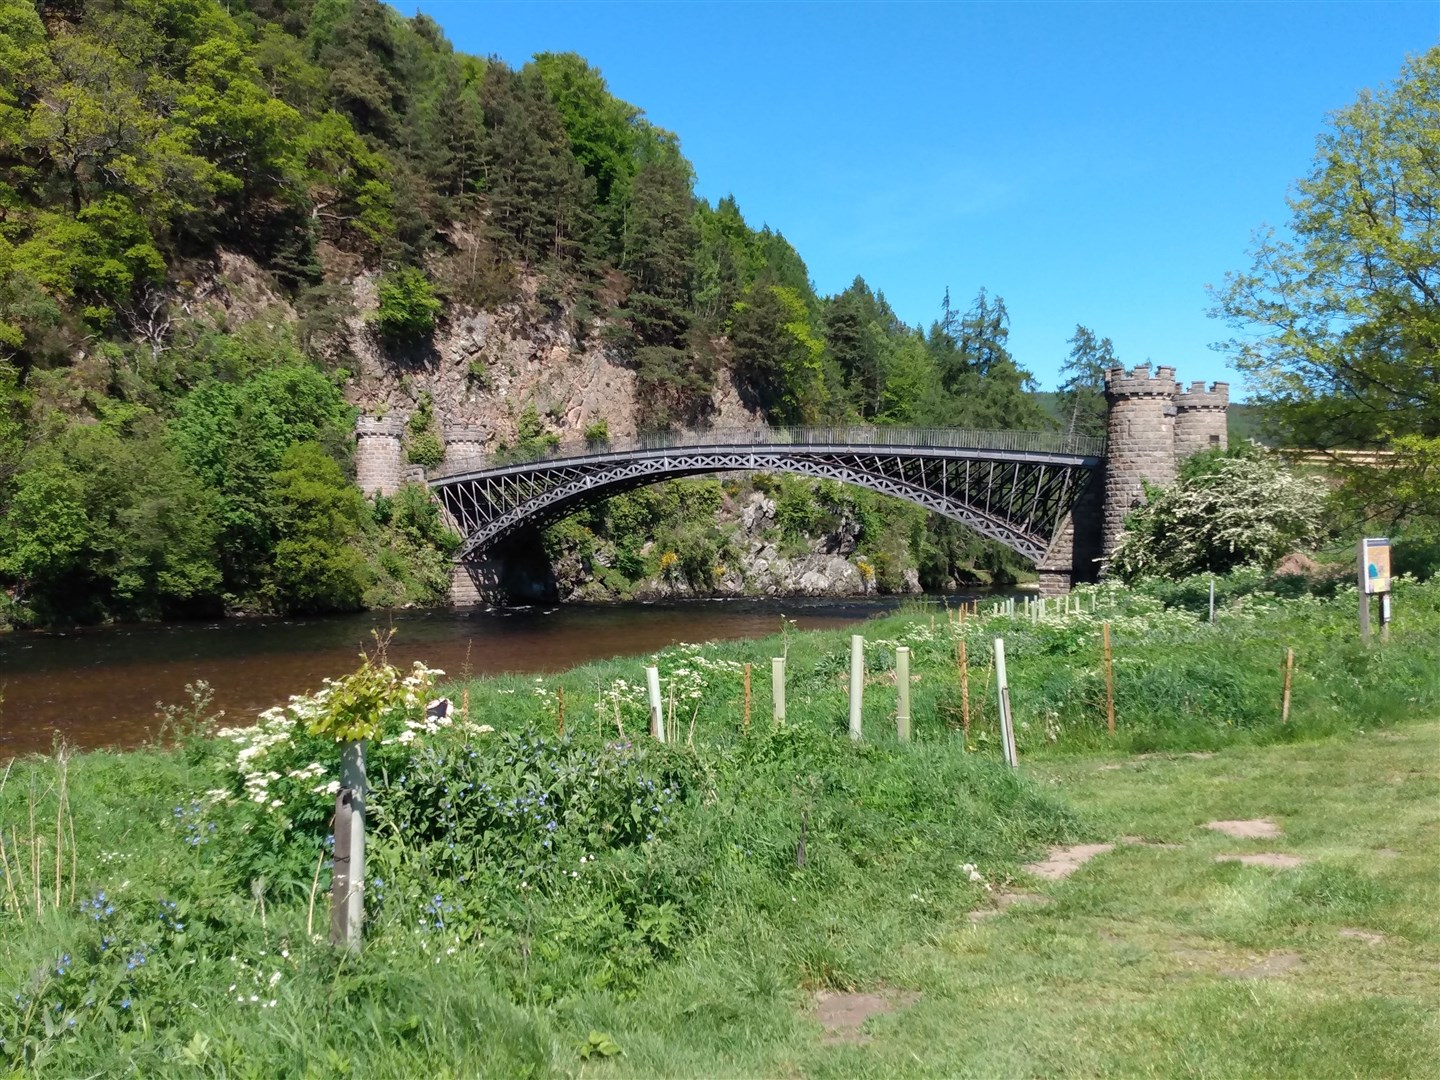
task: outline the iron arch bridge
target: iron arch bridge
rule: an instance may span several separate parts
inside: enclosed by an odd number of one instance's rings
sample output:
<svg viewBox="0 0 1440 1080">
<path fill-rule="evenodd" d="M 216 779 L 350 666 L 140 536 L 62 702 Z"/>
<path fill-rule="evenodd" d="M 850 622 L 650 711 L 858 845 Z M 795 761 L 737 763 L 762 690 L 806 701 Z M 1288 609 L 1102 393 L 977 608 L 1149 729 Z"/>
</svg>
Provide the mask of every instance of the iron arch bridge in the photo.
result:
<svg viewBox="0 0 1440 1080">
<path fill-rule="evenodd" d="M 465 539 L 456 561 L 469 562 L 522 528 L 553 523 L 587 504 L 666 479 L 732 471 L 787 472 L 855 484 L 914 503 L 963 523 L 1039 564 L 1061 530 L 1091 475 L 1104 463 L 1103 439 L 1045 433 L 903 428 L 843 427 L 709 431 L 645 437 L 627 442 L 562 446 L 526 460 L 496 458 L 477 470 L 430 479 L 429 484 Z"/>
</svg>

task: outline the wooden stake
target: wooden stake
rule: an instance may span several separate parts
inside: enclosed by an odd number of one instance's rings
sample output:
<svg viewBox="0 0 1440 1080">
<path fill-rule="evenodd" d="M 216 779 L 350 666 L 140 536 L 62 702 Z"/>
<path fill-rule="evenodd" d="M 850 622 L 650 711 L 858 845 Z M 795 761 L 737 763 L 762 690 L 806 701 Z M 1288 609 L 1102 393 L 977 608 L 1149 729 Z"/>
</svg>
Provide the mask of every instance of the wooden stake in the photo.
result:
<svg viewBox="0 0 1440 1080">
<path fill-rule="evenodd" d="M 1288 723 L 1291 703 L 1291 696 L 1292 676 L 1294 664 L 1294 648 L 1287 648 L 1284 669 L 1284 674 L 1281 717 L 1282 724 Z"/>
<path fill-rule="evenodd" d="M 862 635 L 852 635 L 851 642 L 849 736 L 858 742 L 862 736 L 862 721 L 864 674 L 864 639 Z"/>
<path fill-rule="evenodd" d="M 997 679 L 997 699 L 999 708 L 1002 742 L 1006 762 L 1013 768 L 1018 768 L 1018 762 L 1005 661 L 1003 638 L 996 638 L 994 642 L 996 675 Z"/>
<path fill-rule="evenodd" d="M 748 731 L 751 720 L 751 699 L 752 691 L 751 687 L 752 665 L 747 662 L 744 666 L 744 691 L 743 714 L 743 728 Z"/>
<path fill-rule="evenodd" d="M 658 672 L 658 668 L 654 666 L 645 667 L 650 714 L 650 734 L 660 742 L 665 742 L 665 731 L 663 709 Z"/>
<path fill-rule="evenodd" d="M 557 727 L 559 737 L 563 738 L 565 735 L 565 709 L 564 686 L 557 686 Z"/>
<path fill-rule="evenodd" d="M 313 922 L 315 901 L 318 890 L 318 882 L 325 854 L 323 845 L 317 858 L 317 863 L 314 873 L 309 898 L 307 913 L 307 937 L 313 937 Z"/>
<path fill-rule="evenodd" d="M 1362 642 L 1368 646 L 1371 641 L 1371 611 L 1370 596 L 1367 591 L 1367 583 L 1365 549 L 1365 538 L 1361 537 L 1359 541 L 1358 576 L 1359 604 L 1359 623 Z"/>
<path fill-rule="evenodd" d="M 910 651 L 908 647 L 898 646 L 896 652 L 897 708 L 897 736 L 899 741 L 903 743 L 909 742 L 911 737 L 910 692 Z"/>
<path fill-rule="evenodd" d="M 341 788 L 337 796 L 334 836 L 332 883 L 332 916 L 331 943 L 358 952 L 363 939 L 365 864 L 365 801 L 367 782 L 363 740 L 344 743 L 341 755 Z"/>
<path fill-rule="evenodd" d="M 1113 685 L 1113 674 L 1112 653 L 1110 635 L 1110 623 L 1107 621 L 1102 624 L 1102 636 L 1104 656 L 1106 692 L 1107 727 L 1109 733 L 1113 736 L 1116 730 Z"/>
<path fill-rule="evenodd" d="M 961 637 L 957 642 L 958 654 L 958 663 L 960 676 L 962 722 L 962 732 L 967 745 L 970 727 L 970 705 L 969 696 L 967 643 L 965 638 Z"/>
<path fill-rule="evenodd" d="M 786 662 L 785 657 L 772 657 L 772 710 L 774 724 L 783 726 L 786 718 Z"/>
</svg>

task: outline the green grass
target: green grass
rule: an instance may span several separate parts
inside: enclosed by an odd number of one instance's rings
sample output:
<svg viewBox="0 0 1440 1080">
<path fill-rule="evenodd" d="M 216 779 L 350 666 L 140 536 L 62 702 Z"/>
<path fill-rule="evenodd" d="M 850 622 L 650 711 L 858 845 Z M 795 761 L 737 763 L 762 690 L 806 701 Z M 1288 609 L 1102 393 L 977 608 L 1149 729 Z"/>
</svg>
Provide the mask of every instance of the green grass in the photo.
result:
<svg viewBox="0 0 1440 1080">
<path fill-rule="evenodd" d="M 640 660 L 617 660 L 551 676 L 457 683 L 450 692 L 497 733 L 439 731 L 403 744 L 400 714 L 371 754 L 373 819 L 366 951 L 353 959 L 326 947 L 326 849 L 335 748 L 292 724 L 241 769 L 233 740 L 194 737 L 171 749 L 24 759 L 11 765 L 0 798 L 7 876 L 0 883 L 0 1061 L 44 1075 L 383 1076 L 440 1075 L 1433 1075 L 1440 937 L 1435 930 L 1439 723 L 1414 721 L 1440 713 L 1433 644 L 1440 629 L 1440 586 L 1402 585 L 1392 643 L 1369 651 L 1353 642 L 1351 598 L 1279 600 L 1238 579 L 1222 583 L 1223 618 L 1213 627 L 1185 613 L 1193 588 L 1169 588 L 1170 609 L 1143 592 L 1081 593 L 1084 615 L 952 621 L 921 607 L 867 625 L 866 741 L 845 737 L 847 633 L 784 633 L 766 641 L 668 649 L 657 660 L 675 699 L 670 747 L 646 739 Z M 812 1009 L 818 992 L 920 991 L 913 1005 L 867 1022 L 862 1043 L 827 1042 Z M 1023 764 L 1018 776 L 998 761 L 988 643 L 1006 637 Z M 1055 843 L 1148 839 L 1116 848 L 1061 883 L 1031 881 L 1021 865 Z M 891 647 L 904 640 L 913 648 L 915 743 L 895 741 Z M 1098 637 L 1108 620 L 1115 649 L 1118 736 L 1105 734 Z M 1232 840 L 1201 827 L 1208 820 L 1267 816 L 1285 829 L 1278 840 Z M 1277 651 L 1291 642 L 1301 658 L 1290 723 L 1280 723 Z M 769 656 L 788 656 L 788 726 L 770 726 Z M 954 654 L 960 637 L 972 656 L 972 730 L 962 738 Z M 975 925 L 967 913 L 1016 888 L 1049 896 Z M 1307 862 L 1288 871 L 1215 862 L 1216 854 L 1293 853 Z M 751 728 L 742 728 L 742 663 L 753 663 Z M 245 778 L 273 771 L 263 805 L 246 795 Z M 1260 979 L 1246 969 L 1298 957 L 1298 966 Z M 554 736 L 564 688 L 566 737 Z M 1340 929 L 1384 935 L 1374 946 Z"/>
<path fill-rule="evenodd" d="M 1211 758 L 1091 759 L 1035 767 L 1034 780 L 1062 791 L 1099 833 L 1113 840 L 1129 834 L 1180 846 L 1121 845 L 1061 883 L 1022 882 L 1053 898 L 1047 906 L 1024 905 L 975 926 L 957 909 L 937 920 L 914 920 L 909 941 L 866 981 L 922 991 L 915 1005 L 870 1022 L 866 1045 L 824 1045 L 803 987 L 765 986 L 763 1000 L 743 1009 L 721 992 L 734 973 L 690 963 L 659 975 L 639 999 L 596 1016 L 627 1051 L 621 1062 L 588 1070 L 596 1075 L 1033 1076 L 1433 1076 L 1440 1073 L 1432 1051 L 1440 1034 L 1440 932 L 1434 923 L 1440 850 L 1440 724 L 1429 722 L 1383 736 L 1355 734 L 1303 745 L 1229 749 Z M 1285 829 L 1281 839 L 1237 841 L 1202 828 L 1205 821 L 1268 816 Z M 1310 860 L 1297 870 L 1277 870 L 1214 862 L 1216 854 L 1279 850 Z M 1300 957 L 1297 968 L 1267 978 L 1236 975 L 1282 953 Z M 1385 935 L 1377 945 L 1339 934 L 1342 928 Z"/>
</svg>

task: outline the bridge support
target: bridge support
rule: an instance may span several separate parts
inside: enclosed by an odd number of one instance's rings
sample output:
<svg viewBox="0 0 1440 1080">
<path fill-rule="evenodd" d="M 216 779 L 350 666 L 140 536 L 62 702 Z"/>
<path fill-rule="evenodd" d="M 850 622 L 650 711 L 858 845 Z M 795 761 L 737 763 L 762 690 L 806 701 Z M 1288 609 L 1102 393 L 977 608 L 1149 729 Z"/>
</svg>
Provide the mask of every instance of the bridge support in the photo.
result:
<svg viewBox="0 0 1440 1080">
<path fill-rule="evenodd" d="M 355 455 L 356 483 L 367 496 L 380 495 L 392 496 L 405 480 L 406 464 L 403 443 L 404 424 L 397 419 L 362 416 L 357 421 Z"/>
<path fill-rule="evenodd" d="M 546 555 L 540 529 L 525 529 L 481 554 L 458 560 L 453 564 L 449 602 L 455 606 L 471 606 L 479 604 L 522 604 L 554 602 L 558 597 L 558 584 Z"/>
<path fill-rule="evenodd" d="M 1099 574 L 1103 512 L 1103 476 L 1093 474 L 1085 483 L 1071 510 L 1062 521 L 1043 558 L 1037 562 L 1039 595 L 1049 597 L 1064 595 L 1076 584 L 1096 581 Z"/>
</svg>

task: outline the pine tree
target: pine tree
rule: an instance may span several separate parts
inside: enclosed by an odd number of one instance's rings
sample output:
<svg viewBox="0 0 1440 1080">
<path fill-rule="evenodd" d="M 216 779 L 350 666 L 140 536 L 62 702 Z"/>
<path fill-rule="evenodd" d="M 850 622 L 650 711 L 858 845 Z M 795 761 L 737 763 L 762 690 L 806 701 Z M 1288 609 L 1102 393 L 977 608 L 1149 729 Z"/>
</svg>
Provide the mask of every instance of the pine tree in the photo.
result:
<svg viewBox="0 0 1440 1080">
<path fill-rule="evenodd" d="M 1118 364 L 1110 338 L 1099 338 L 1087 327 L 1078 324 L 1070 342 L 1072 349 L 1061 370 L 1062 376 L 1068 376 L 1061 384 L 1058 396 L 1059 419 L 1064 430 L 1070 435 L 1105 436 L 1107 428 L 1107 409 L 1104 390 L 1105 372 Z"/>
</svg>

